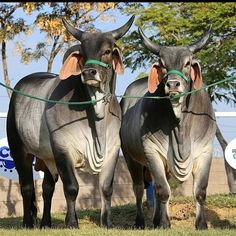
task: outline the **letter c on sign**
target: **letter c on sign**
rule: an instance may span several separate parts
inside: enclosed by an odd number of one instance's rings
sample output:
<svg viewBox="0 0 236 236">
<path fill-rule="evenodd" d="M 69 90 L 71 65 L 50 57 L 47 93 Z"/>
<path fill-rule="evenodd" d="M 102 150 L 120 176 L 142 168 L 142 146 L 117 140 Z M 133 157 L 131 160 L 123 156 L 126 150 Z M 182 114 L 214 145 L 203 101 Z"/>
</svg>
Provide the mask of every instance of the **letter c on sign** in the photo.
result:
<svg viewBox="0 0 236 236">
<path fill-rule="evenodd" d="M 228 143 L 228 144 L 225 150 L 225 159 L 228 163 L 233 169 L 236 169 L 236 138 L 234 139 Z"/>
<path fill-rule="evenodd" d="M 2 158 L 6 158 L 10 156 L 9 153 L 9 148 L 6 146 L 2 146 L 0 149 L 0 155 Z"/>
</svg>

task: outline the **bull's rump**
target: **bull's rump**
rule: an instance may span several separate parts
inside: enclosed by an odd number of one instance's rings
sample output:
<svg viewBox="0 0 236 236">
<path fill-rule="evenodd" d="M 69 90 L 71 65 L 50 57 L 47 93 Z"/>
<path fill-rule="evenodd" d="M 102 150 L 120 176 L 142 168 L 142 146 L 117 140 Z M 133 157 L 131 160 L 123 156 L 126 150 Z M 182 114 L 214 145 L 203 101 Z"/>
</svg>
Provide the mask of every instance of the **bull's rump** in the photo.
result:
<svg viewBox="0 0 236 236">
<path fill-rule="evenodd" d="M 10 145 L 15 135 L 20 139 L 23 145 L 26 152 L 36 155 L 41 153 L 42 157 L 44 155 L 49 155 L 50 149 L 50 144 L 47 127 L 45 121 L 44 116 L 44 112 L 46 104 L 45 102 L 14 92 L 12 95 L 9 106 L 8 114 L 7 118 L 8 124 L 8 128 L 7 132 Z M 34 73 L 23 78 L 16 84 L 15 89 L 25 94 L 42 99 L 47 99 L 49 92 L 53 86 L 58 80 L 55 74 L 45 73 Z"/>
</svg>

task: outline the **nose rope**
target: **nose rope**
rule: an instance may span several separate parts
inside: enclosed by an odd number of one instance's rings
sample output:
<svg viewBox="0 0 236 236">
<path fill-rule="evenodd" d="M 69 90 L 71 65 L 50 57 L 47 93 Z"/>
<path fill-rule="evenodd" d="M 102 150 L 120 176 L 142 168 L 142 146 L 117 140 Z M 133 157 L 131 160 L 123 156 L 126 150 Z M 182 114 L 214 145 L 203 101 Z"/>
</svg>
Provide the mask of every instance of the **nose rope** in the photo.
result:
<svg viewBox="0 0 236 236">
<path fill-rule="evenodd" d="M 180 71 L 178 70 L 169 70 L 167 73 L 167 75 L 169 75 L 173 74 L 178 75 L 182 78 L 187 82 L 191 81 L 190 80 L 189 78 Z"/>
<path fill-rule="evenodd" d="M 94 64 L 99 65 L 108 69 L 109 67 L 110 69 L 110 65 L 106 63 L 102 62 L 98 60 L 92 59 L 90 59 L 86 61 L 85 64 L 86 65 L 90 64 Z"/>
</svg>

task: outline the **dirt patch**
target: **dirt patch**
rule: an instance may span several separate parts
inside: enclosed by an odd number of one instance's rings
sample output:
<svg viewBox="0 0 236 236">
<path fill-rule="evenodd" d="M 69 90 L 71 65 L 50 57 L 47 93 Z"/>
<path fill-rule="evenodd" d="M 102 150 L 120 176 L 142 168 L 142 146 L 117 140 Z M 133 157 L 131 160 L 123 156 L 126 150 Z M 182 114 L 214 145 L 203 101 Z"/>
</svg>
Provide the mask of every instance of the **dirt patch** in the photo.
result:
<svg viewBox="0 0 236 236">
<path fill-rule="evenodd" d="M 190 203 L 177 203 L 173 204 L 169 204 L 169 213 L 171 224 L 171 228 L 178 229 L 183 229 L 183 228 L 187 229 L 191 229 L 195 227 L 195 205 Z M 236 210 L 233 206 L 232 208 L 224 207 L 221 208 L 217 207 L 212 208 L 206 207 L 206 218 L 208 226 L 208 228 L 218 228 L 225 229 L 227 228 L 232 229 L 236 229 Z M 145 206 L 145 210 L 147 218 L 147 223 L 149 227 L 152 227 L 152 216 L 153 212 L 152 208 Z"/>
</svg>

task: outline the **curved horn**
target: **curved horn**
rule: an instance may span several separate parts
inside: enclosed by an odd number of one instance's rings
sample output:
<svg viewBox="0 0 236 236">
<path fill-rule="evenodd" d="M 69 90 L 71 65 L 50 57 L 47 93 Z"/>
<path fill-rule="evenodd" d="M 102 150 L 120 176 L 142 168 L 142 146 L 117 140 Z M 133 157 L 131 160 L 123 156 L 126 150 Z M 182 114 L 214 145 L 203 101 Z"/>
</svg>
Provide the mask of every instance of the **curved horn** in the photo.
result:
<svg viewBox="0 0 236 236">
<path fill-rule="evenodd" d="M 141 28 L 139 27 L 138 26 L 138 31 L 142 41 L 147 48 L 152 52 L 157 55 L 159 55 L 160 50 L 160 46 L 158 45 L 157 45 L 144 35 L 144 34 Z"/>
<path fill-rule="evenodd" d="M 76 39 L 81 40 L 82 36 L 84 32 L 82 31 L 77 29 L 71 25 L 64 19 L 62 19 L 64 25 L 68 32 L 76 38 Z"/>
<path fill-rule="evenodd" d="M 212 29 L 212 24 L 209 29 L 202 37 L 202 38 L 195 43 L 189 46 L 189 50 L 193 53 L 195 53 L 205 46 L 208 41 L 209 38 L 212 32 L 211 27 Z"/>
<path fill-rule="evenodd" d="M 119 39 L 128 31 L 132 24 L 134 20 L 135 16 L 133 15 L 128 21 L 126 24 L 115 30 L 107 32 L 107 33 L 112 34 L 113 37 L 117 40 Z"/>
</svg>

